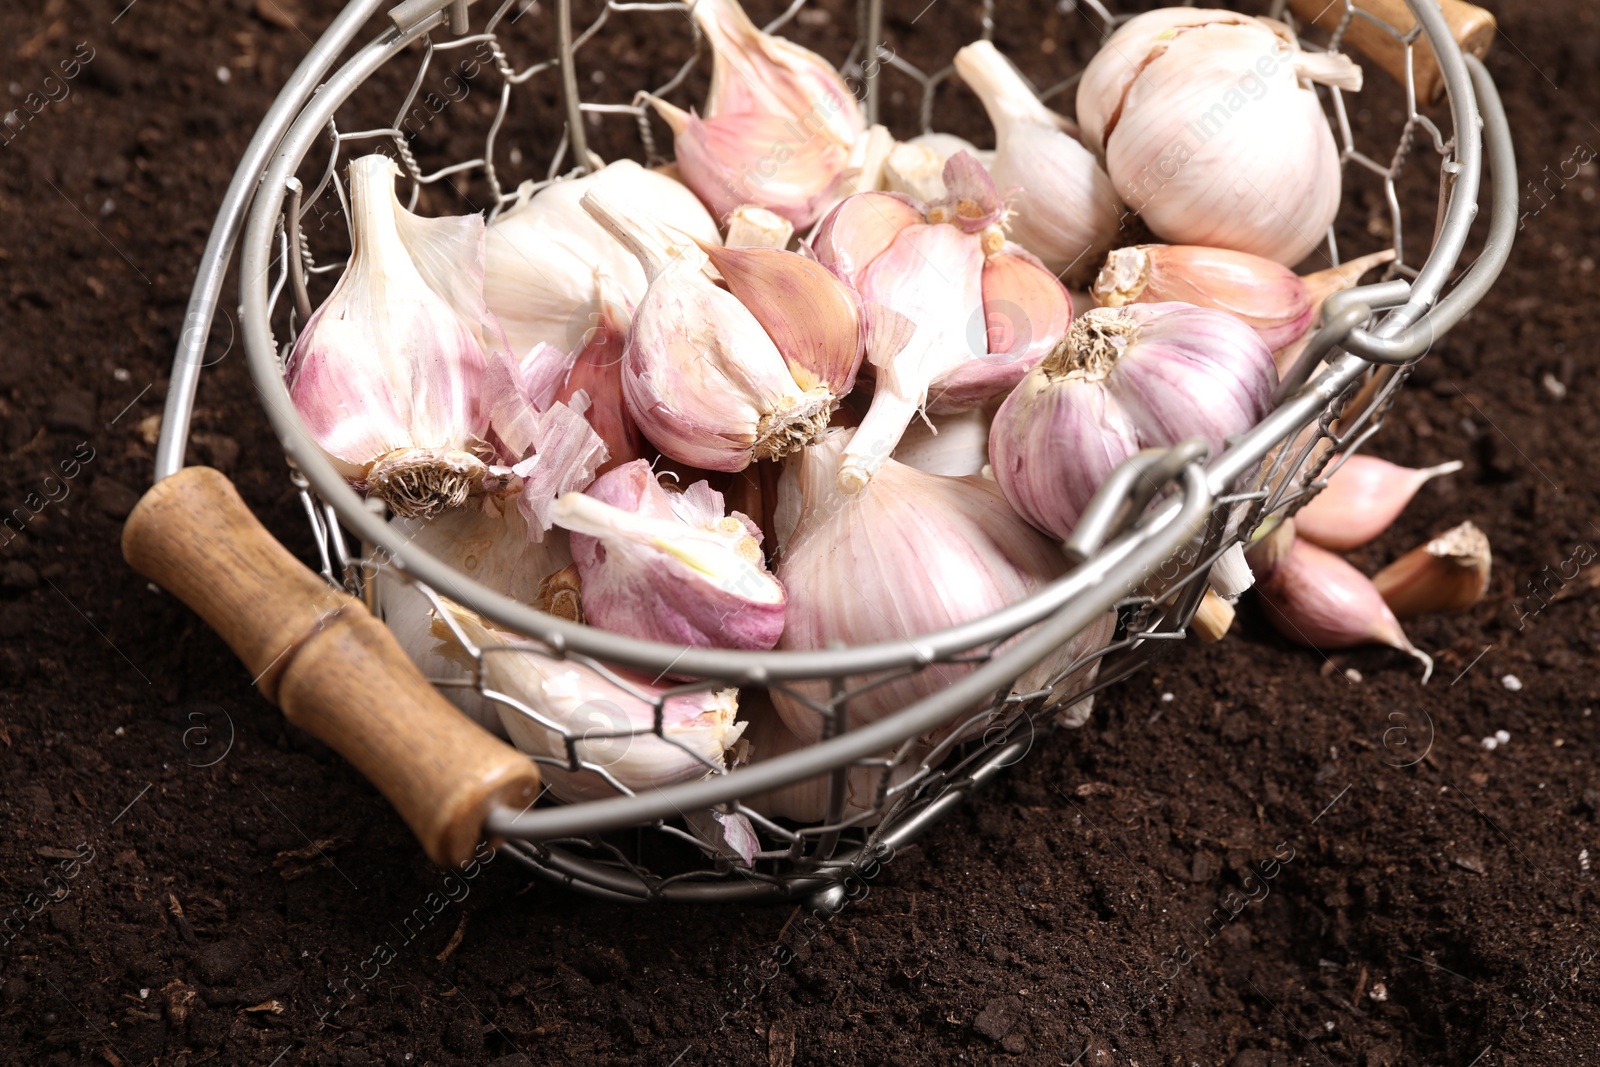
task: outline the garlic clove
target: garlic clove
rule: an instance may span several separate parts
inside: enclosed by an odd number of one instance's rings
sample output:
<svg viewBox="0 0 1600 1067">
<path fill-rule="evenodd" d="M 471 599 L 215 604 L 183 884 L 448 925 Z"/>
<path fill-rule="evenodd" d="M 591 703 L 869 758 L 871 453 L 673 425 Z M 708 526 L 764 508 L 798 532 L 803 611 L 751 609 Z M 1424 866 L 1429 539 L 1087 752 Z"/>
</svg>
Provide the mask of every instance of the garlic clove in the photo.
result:
<svg viewBox="0 0 1600 1067">
<path fill-rule="evenodd" d="M 1317 649 L 1353 647 L 1366 644 L 1383 644 L 1405 652 L 1424 664 L 1423 683 L 1432 675 L 1433 659 L 1410 643 L 1396 617 L 1371 581 L 1339 556 L 1297 537 L 1274 569 L 1258 581 L 1257 590 L 1265 613 L 1278 631 L 1291 640 Z"/>
<path fill-rule="evenodd" d="M 986 257 L 982 272 L 982 322 L 983 336 L 968 338 L 973 349 L 986 353 L 935 380 L 930 390 L 928 410 L 933 413 L 960 411 L 1005 395 L 1063 339 L 1072 321 L 1073 309 L 1069 293 L 1046 267 L 1016 244 L 1007 244 L 1003 251 Z"/>
<path fill-rule="evenodd" d="M 1396 559 L 1374 576 L 1372 582 L 1396 616 L 1402 620 L 1430 613 L 1453 613 L 1465 611 L 1480 601 L 1488 589 L 1492 560 L 1489 539 L 1475 524 L 1464 522 Z"/>
<path fill-rule="evenodd" d="M 484 297 L 503 328 L 512 352 L 523 353 L 541 342 L 568 354 L 576 351 L 599 322 L 608 300 L 620 309 L 632 309 L 642 297 L 648 282 L 639 261 L 586 213 L 579 202 L 585 193 L 600 186 L 610 190 L 632 210 L 707 244 L 719 241 L 717 225 L 695 194 L 681 182 L 629 160 L 619 160 L 587 176 L 559 180 L 534 193 L 525 182 L 517 202 L 501 213 L 487 231 Z M 597 287 L 602 279 L 608 288 L 603 300 Z"/>
<path fill-rule="evenodd" d="M 1300 536 L 1322 547 L 1336 551 L 1346 551 L 1366 544 L 1390 526 L 1422 486 L 1432 478 L 1462 470 L 1463 463 L 1454 461 L 1423 469 L 1409 469 L 1363 453 L 1332 460 L 1336 466 L 1325 487 L 1296 513 L 1295 520 Z"/>
<path fill-rule="evenodd" d="M 1143 245 L 1113 250 L 1096 279 L 1093 296 L 1101 306 L 1177 301 L 1229 312 L 1250 324 L 1270 348 L 1281 371 L 1291 365 L 1314 330 L 1321 304 L 1328 295 L 1354 285 L 1364 273 L 1395 258 L 1391 249 L 1346 262 L 1340 266 L 1301 277 L 1276 261 L 1244 252 L 1190 245 Z"/>
<path fill-rule="evenodd" d="M 997 147 L 989 170 L 997 187 L 1008 192 L 1013 213 L 1009 225 L 1010 238 L 1037 255 L 1052 274 L 1084 275 L 1114 242 L 1125 212 L 1120 196 L 1092 152 L 1067 132 L 1068 122 L 1045 107 L 1009 61 L 988 41 L 978 41 L 957 52 L 954 62 L 959 76 L 980 98 L 996 131 Z"/>
<path fill-rule="evenodd" d="M 499 649 L 481 657 L 484 686 L 521 704 L 495 703 L 511 741 L 522 751 L 541 758 L 541 778 L 555 796 L 572 803 L 618 796 L 618 785 L 635 793 L 704 778 L 725 764 L 726 753 L 738 742 L 746 724 L 736 721 L 739 697 L 735 689 L 683 692 L 624 675 L 625 686 L 572 659 L 557 659 L 517 637 L 497 631 L 469 610 L 446 600 L 449 622 L 435 618 L 432 631 L 446 654 L 471 664 L 466 648 Z M 605 773 L 587 767 L 574 771 L 548 762 L 568 760 L 568 735 L 573 755 Z M 660 702 L 661 737 L 653 732 Z"/>
<path fill-rule="evenodd" d="M 723 515 L 723 497 L 701 481 L 679 495 L 662 489 L 645 461 L 639 460 L 611 472 L 591 484 L 587 494 L 569 493 L 554 503 L 552 520 L 571 532 L 573 557 L 581 579 L 583 613 L 593 625 L 638 638 L 694 647 L 771 649 L 783 629 L 786 597 L 784 587 L 766 570 L 759 545 L 759 532 L 741 514 Z"/>
<path fill-rule="evenodd" d="M 956 225 L 922 224 L 904 228 L 889 247 L 862 271 L 856 286 L 864 300 L 882 305 L 916 326 L 906 346 L 884 362 L 882 353 L 873 352 L 875 382 L 871 405 L 842 457 L 838 478 L 846 492 L 860 492 L 891 453 L 911 420 L 925 407 L 934 380 L 987 353 L 975 350 L 967 329 L 974 315 L 981 315 L 984 254 L 979 240 Z"/>
<path fill-rule="evenodd" d="M 487 426 L 480 392 L 489 349 L 499 341 L 482 298 L 483 226 L 478 217 L 401 221 L 407 213 L 394 194 L 395 165 L 388 157 L 376 154 L 353 160 L 349 170 L 353 245 L 350 261 L 330 296 L 308 320 L 286 365 L 290 397 L 313 439 L 343 473 L 402 516 L 425 516 L 462 504 L 481 487 L 488 468 L 477 453 Z"/>
<path fill-rule="evenodd" d="M 1315 319 L 1316 307 L 1299 275 L 1276 261 L 1244 252 L 1188 245 L 1147 245 L 1117 249 L 1110 254 L 1094 285 L 1094 296 L 1102 306 L 1118 307 L 1130 304 L 1176 301 L 1229 312 L 1249 324 L 1274 351 L 1302 336 Z"/>
<path fill-rule="evenodd" d="M 864 329 L 857 294 L 820 263 L 799 254 L 772 248 L 743 249 L 708 246 L 704 250 L 732 292 L 759 322 L 783 356 L 797 384 L 804 389 L 824 388 L 834 399 L 843 397 L 853 386 L 864 355 Z"/>
<path fill-rule="evenodd" d="M 583 204 L 606 229 L 639 257 L 652 281 L 636 309 L 623 360 L 623 392 L 633 418 L 650 442 L 672 459 L 708 470 L 738 471 L 757 459 L 781 457 L 802 447 L 826 426 L 834 398 L 824 388 L 803 389 L 795 380 L 783 356 L 761 324 L 735 296 L 713 284 L 702 269 L 708 262 L 700 248 L 637 216 L 599 190 L 584 195 Z"/>
<path fill-rule="evenodd" d="M 843 201 L 824 218 L 809 241 L 816 258 L 852 286 L 869 265 L 886 251 L 902 231 L 911 226 L 925 222 L 921 205 L 900 194 L 867 192 L 855 195 Z"/>
</svg>

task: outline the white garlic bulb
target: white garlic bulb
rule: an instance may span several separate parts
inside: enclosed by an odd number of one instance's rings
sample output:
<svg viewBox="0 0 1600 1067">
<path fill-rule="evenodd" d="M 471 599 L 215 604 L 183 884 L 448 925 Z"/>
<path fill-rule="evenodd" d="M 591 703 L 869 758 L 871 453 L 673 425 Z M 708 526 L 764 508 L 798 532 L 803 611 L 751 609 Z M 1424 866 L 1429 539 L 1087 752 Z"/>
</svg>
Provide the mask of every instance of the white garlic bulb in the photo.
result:
<svg viewBox="0 0 1600 1067">
<path fill-rule="evenodd" d="M 1304 52 L 1283 23 L 1221 11 L 1169 7 L 1137 16 L 1118 28 L 1091 62 L 1077 90 L 1078 115 L 1086 144 L 1102 150 L 1115 190 L 1165 241 L 1245 251 L 1293 266 L 1324 239 L 1339 206 L 1341 193 L 1340 154 L 1313 83 L 1359 90 L 1362 69 L 1342 54 Z"/>
</svg>

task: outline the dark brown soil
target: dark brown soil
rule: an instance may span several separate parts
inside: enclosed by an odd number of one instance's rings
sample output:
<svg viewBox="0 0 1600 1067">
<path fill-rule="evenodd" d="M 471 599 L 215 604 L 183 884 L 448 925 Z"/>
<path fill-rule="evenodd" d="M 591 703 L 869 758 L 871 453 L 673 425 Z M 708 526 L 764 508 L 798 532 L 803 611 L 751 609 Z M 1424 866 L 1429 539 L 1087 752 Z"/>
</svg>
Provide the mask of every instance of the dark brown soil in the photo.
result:
<svg viewBox="0 0 1600 1067">
<path fill-rule="evenodd" d="M 32 1064 L 933 1063 L 998 1059 L 1025 1064 L 1580 1064 L 1600 1061 L 1595 958 L 1600 949 L 1590 852 L 1600 854 L 1600 685 L 1594 673 L 1600 606 L 1586 567 L 1546 609 L 1522 596 L 1598 537 L 1597 496 L 1596 214 L 1594 152 L 1600 34 L 1594 9 L 1572 0 L 1494 4 L 1506 31 L 1491 60 L 1516 132 L 1528 214 L 1512 264 L 1491 297 L 1424 362 L 1375 449 L 1402 463 L 1465 459 L 1465 472 L 1434 484 L 1358 562 L 1373 568 L 1447 525 L 1469 518 L 1487 530 L 1497 553 L 1492 595 L 1469 615 L 1414 623 L 1411 635 L 1441 660 L 1434 683 L 1419 689 L 1414 663 L 1381 650 L 1322 657 L 1279 641 L 1256 616 L 1220 646 L 1185 645 L 1102 699 L 1089 728 L 1045 739 L 1000 784 L 882 870 L 866 897 L 823 925 L 805 924 L 794 907 L 634 908 L 599 903 L 530 880 L 502 853 L 419 930 L 416 908 L 445 884 L 380 797 L 336 756 L 282 724 L 220 641 L 185 609 L 126 569 L 116 548 L 121 519 L 150 476 L 141 422 L 158 410 L 192 275 L 222 191 L 257 119 L 335 10 L 332 3 L 51 0 L 0 11 L 6 107 L 16 107 L 86 41 L 94 57 L 0 152 L 0 505 L 39 512 L 0 549 L 0 807 L 0 1061 Z M 258 514 L 297 552 L 310 552 L 305 527 L 236 346 L 203 375 L 190 457 L 229 470 Z M 1080 19 L 1042 1 L 1004 9 L 998 39 L 1044 84 L 1087 39 Z M 976 34 L 977 4 L 946 0 L 912 31 L 916 4 L 890 4 L 896 40 L 910 52 Z M 968 97 L 942 89 L 940 125 L 981 136 L 985 125 Z M 831 54 L 848 17 L 794 31 Z M 558 119 L 549 99 L 521 128 L 531 139 Z M 1416 218 L 1432 217 L 1426 182 L 1407 193 Z M 1511 739 L 1490 752 L 1479 741 L 1500 729 Z M 903 130 L 911 102 L 886 101 Z"/>
</svg>

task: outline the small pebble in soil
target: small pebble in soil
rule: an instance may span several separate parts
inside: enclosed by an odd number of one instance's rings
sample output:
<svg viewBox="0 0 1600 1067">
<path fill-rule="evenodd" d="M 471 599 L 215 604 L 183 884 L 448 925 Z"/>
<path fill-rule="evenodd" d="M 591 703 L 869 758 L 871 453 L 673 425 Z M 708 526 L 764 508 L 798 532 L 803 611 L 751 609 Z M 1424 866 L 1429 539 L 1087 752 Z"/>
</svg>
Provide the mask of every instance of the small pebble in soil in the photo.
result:
<svg viewBox="0 0 1600 1067">
<path fill-rule="evenodd" d="M 1175 699 L 1175 694 L 1171 692 L 1163 692 L 1160 697 L 1161 703 L 1172 703 Z"/>
<path fill-rule="evenodd" d="M 1344 671 L 1344 676 L 1350 683 L 1360 683 L 1363 679 L 1362 674 L 1356 668 L 1349 668 Z"/>
<path fill-rule="evenodd" d="M 1500 743 L 1497 738 L 1491 736 L 1482 738 L 1480 742 L 1481 746 L 1487 750 L 1492 751 L 1498 747 Z"/>
<path fill-rule="evenodd" d="M 1508 674 L 1501 678 L 1501 683 L 1503 687 L 1509 691 L 1515 692 L 1519 691 L 1524 687 L 1521 681 L 1516 675 Z"/>
<path fill-rule="evenodd" d="M 1591 863 L 1588 849 L 1584 849 L 1579 852 L 1578 858 L 1579 866 L 1581 871 L 1587 873 L 1590 869 Z"/>
<path fill-rule="evenodd" d="M 1381 982 L 1375 982 L 1368 992 L 1369 998 L 1376 1002 L 1381 1003 L 1385 1002 L 1388 998 L 1388 992 L 1385 983 Z"/>
<path fill-rule="evenodd" d="M 1510 733 L 1503 729 L 1495 731 L 1494 737 L 1501 745 L 1508 744 L 1511 739 Z"/>
<path fill-rule="evenodd" d="M 219 66 L 214 73 L 217 81 L 222 84 L 228 84 L 231 80 L 231 70 L 225 66 Z"/>
</svg>

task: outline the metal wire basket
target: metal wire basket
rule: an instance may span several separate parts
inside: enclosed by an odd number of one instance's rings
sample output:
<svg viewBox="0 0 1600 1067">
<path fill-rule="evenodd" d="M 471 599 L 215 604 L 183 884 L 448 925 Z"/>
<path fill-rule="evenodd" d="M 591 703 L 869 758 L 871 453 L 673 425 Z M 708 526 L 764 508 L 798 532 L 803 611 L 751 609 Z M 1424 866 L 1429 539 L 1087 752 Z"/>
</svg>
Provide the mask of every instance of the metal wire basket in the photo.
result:
<svg viewBox="0 0 1600 1067">
<path fill-rule="evenodd" d="M 539 874 L 607 898 L 684 900 L 787 897 L 818 892 L 837 904 L 849 874 L 914 839 L 980 785 L 1023 756 L 1054 713 L 1135 672 L 1163 642 L 1183 638 L 1213 561 L 1270 515 L 1290 512 L 1324 484 L 1330 455 L 1355 451 L 1374 431 L 1412 364 L 1483 296 L 1507 258 L 1516 216 L 1515 178 L 1506 121 L 1485 67 L 1459 49 L 1437 4 L 1406 0 L 1418 23 L 1404 34 L 1348 1 L 1332 31 L 1307 46 L 1337 49 L 1353 24 L 1387 36 L 1403 66 L 1403 121 L 1395 143 L 1365 144 L 1339 90 L 1324 97 L 1348 171 L 1374 174 L 1390 216 L 1371 227 L 1397 254 L 1386 280 L 1329 299 L 1320 329 L 1280 389 L 1278 408 L 1219 457 L 1191 444 L 1130 459 L 1104 486 L 1065 548 L 1075 568 L 1030 598 L 960 627 L 870 647 L 764 653 L 694 650 L 635 641 L 547 616 L 479 585 L 401 539 L 334 471 L 302 429 L 283 383 L 280 361 L 310 312 L 310 292 L 337 276 L 347 244 L 323 238 L 322 217 L 344 198 L 338 167 L 351 151 L 387 145 L 410 175 L 412 204 L 425 186 L 444 196 L 469 186 L 461 208 L 495 214 L 515 200 L 520 179 L 542 184 L 595 164 L 588 130 L 618 124 L 637 126 L 639 158 L 660 161 L 648 116 L 639 103 L 587 102 L 579 91 L 584 57 L 621 24 L 651 19 L 651 33 L 692 35 L 685 3 L 608 1 L 576 35 L 571 1 L 505 0 L 483 20 L 470 20 L 465 0 L 406 0 L 365 46 L 351 45 L 383 0 L 355 0 L 338 16 L 279 95 L 239 164 L 201 264 L 173 369 L 155 472 L 159 482 L 182 468 L 193 403 L 225 271 L 240 235 L 241 336 L 252 374 L 288 457 L 320 550 L 320 571 L 331 585 L 368 595 L 377 573 L 415 586 L 436 604 L 438 589 L 527 641 L 476 654 L 569 657 L 623 682 L 617 669 L 694 676 L 681 691 L 733 685 L 749 690 L 826 680 L 824 741 L 780 758 L 709 772 L 702 781 L 578 804 L 492 807 L 483 826 Z M 874 121 L 884 92 L 915 99 L 924 128 L 950 66 L 927 74 L 884 43 L 884 0 L 862 0 L 858 37 L 842 64 Z M 864 683 L 959 664 L 954 683 L 894 715 L 863 725 L 851 722 L 850 705 Z M 1016 679 L 1112 609 L 1120 623 L 1090 682 L 1081 662 L 1032 692 L 1011 692 Z M 760 817 L 746 799 L 816 775 L 827 781 L 830 818 L 809 827 Z M 1407 243 L 1397 184 L 1405 174 L 1437 168 L 1440 208 L 1424 256 Z M 685 828 L 683 814 L 712 810 L 751 817 L 762 849 L 749 867 Z M 566 122 L 552 152 L 536 160 L 506 141 L 507 118 L 527 98 Z M 467 66 L 492 98 L 467 142 L 468 109 L 447 110 L 433 80 Z M 1457 272 L 1478 207 L 1485 154 L 1493 180 L 1489 228 L 1474 265 Z M 1447 113 L 1420 107 L 1414 70 L 1429 41 L 1448 100 Z M 851 770 L 873 782 L 871 814 L 844 814 Z M 546 764 L 605 775 L 566 737 L 565 756 L 535 757 Z M 928 754 L 915 740 L 959 720 L 970 725 Z M 450 147 L 418 151 L 413 133 L 436 120 Z M 1075 12 L 1105 33 L 1118 18 L 1094 0 Z M 678 94 L 702 56 L 696 52 L 655 95 Z M 769 30 L 805 12 L 807 0 L 794 0 Z M 357 119 L 377 107 L 394 119 L 374 127 Z M 982 8 L 982 35 L 993 33 L 993 0 Z M 511 701 L 487 688 L 480 670 L 475 683 L 488 700 Z M 1335 263 L 1341 250 L 1330 232 L 1326 252 Z M 1046 99 L 1071 87 L 1070 79 L 1044 91 Z"/>
</svg>

